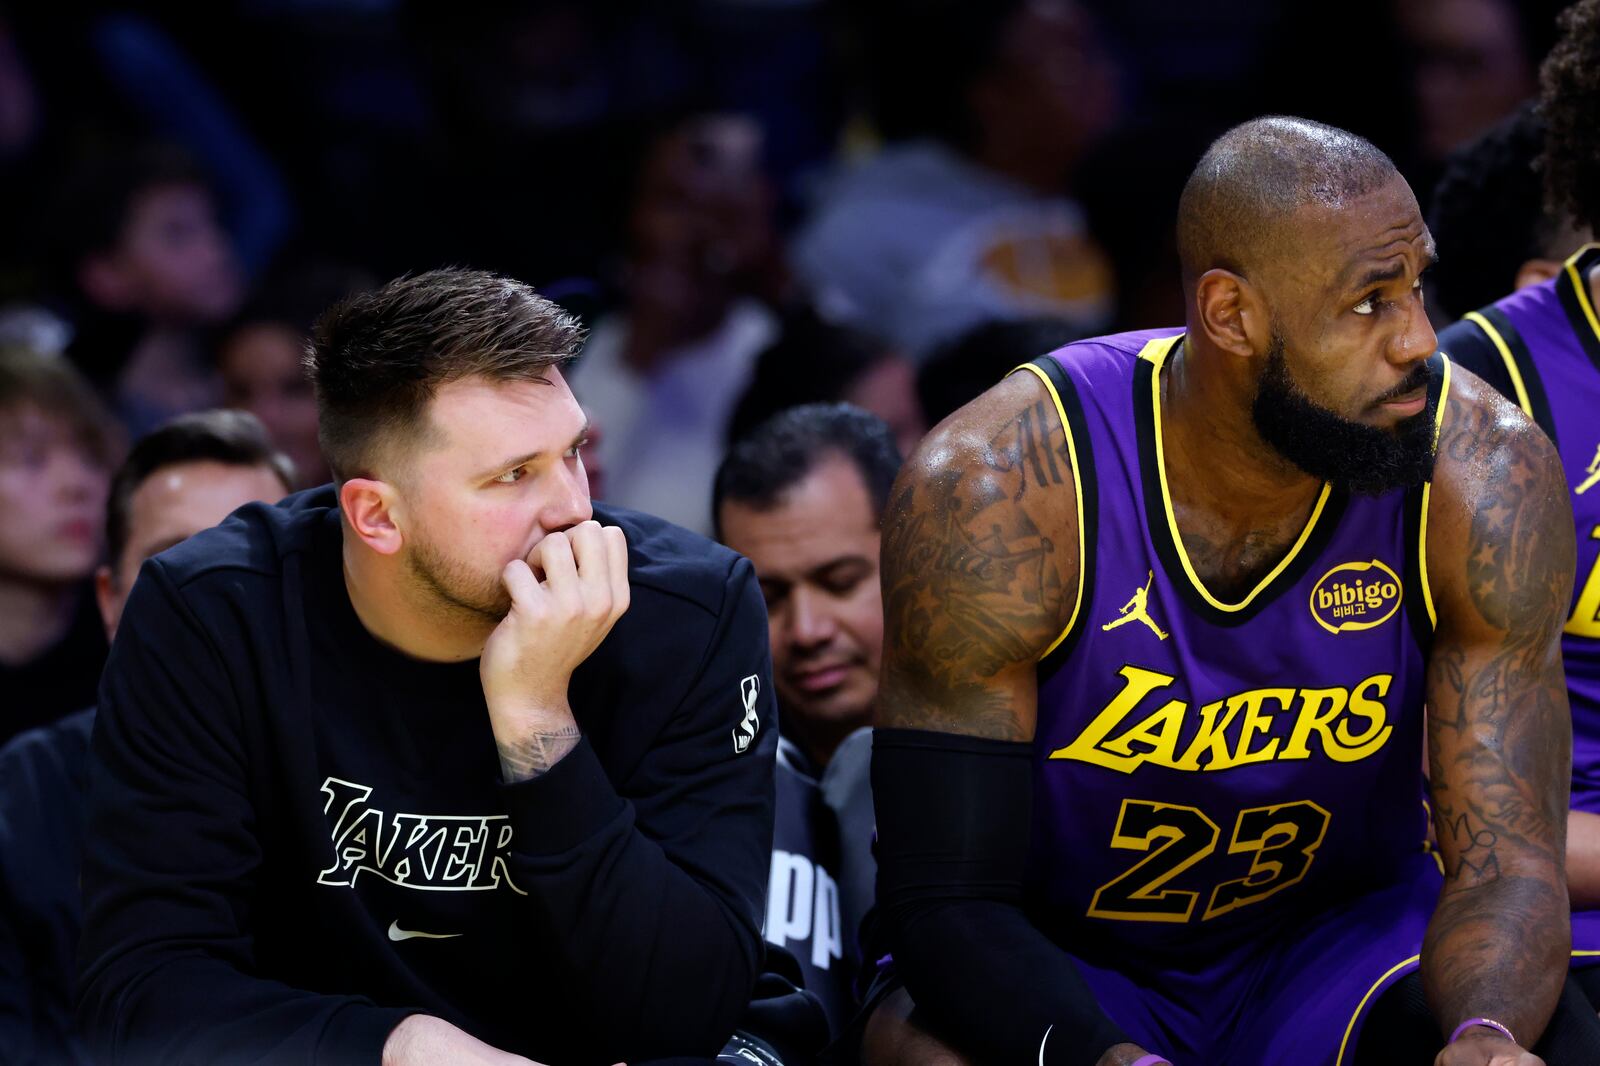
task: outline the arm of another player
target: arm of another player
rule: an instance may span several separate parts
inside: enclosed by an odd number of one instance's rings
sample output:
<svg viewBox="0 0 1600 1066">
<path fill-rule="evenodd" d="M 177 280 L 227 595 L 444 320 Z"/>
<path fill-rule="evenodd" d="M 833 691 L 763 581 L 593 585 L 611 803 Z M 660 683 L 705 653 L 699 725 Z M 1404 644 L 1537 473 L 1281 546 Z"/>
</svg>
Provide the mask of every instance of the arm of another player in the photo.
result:
<svg viewBox="0 0 1600 1066">
<path fill-rule="evenodd" d="M 872 773 L 879 835 L 879 900 L 886 914 L 897 967 L 919 1009 L 970 1056 L 991 1063 L 1122 1064 L 1142 1055 L 1103 1014 L 1070 958 L 1031 923 L 1020 906 L 1031 806 L 1031 741 L 1036 723 L 1036 662 L 1062 629 L 1077 597 L 1077 538 L 1054 533 L 1076 528 L 1076 505 L 1055 404 L 1036 377 L 1025 373 L 1009 378 L 936 429 L 906 464 L 887 507 L 882 544 L 886 650 Z M 1035 462 L 1049 448 L 1069 474 L 1064 482 L 1046 476 L 1047 463 Z"/>
<path fill-rule="evenodd" d="M 1425 939 L 1421 969 L 1431 1008 L 1447 1034 L 1469 1018 L 1490 1018 L 1508 1027 L 1524 1048 L 1538 1040 L 1553 1011 L 1567 970 L 1570 933 L 1564 859 L 1572 738 L 1559 641 L 1574 570 L 1573 524 L 1561 468 L 1549 440 L 1522 415 L 1471 375 L 1457 372 L 1445 412 L 1430 505 L 1427 565 L 1438 617 L 1428 672 L 1428 732 L 1435 827 L 1446 870 L 1445 885 Z M 1474 1027 L 1439 1057 L 1445 1065 L 1535 1061 L 1489 1027 Z"/>
<path fill-rule="evenodd" d="M 1568 833 L 1566 859 L 1569 893 L 1573 909 L 1593 909 L 1600 906 L 1600 815 L 1584 811 L 1573 810 L 1568 813 Z"/>
</svg>

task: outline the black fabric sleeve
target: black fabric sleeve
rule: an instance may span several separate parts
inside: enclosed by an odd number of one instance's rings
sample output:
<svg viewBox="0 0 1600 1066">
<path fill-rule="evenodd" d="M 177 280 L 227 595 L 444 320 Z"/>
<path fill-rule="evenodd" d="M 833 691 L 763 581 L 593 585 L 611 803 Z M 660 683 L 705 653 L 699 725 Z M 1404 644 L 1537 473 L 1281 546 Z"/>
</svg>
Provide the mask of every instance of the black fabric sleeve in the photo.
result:
<svg viewBox="0 0 1600 1066">
<path fill-rule="evenodd" d="M 24 855 L 16 823 L 39 801 L 25 790 L 31 783 L 11 748 L 0 753 L 0 1062 L 24 1062 L 34 1057 L 35 981 L 24 947 L 21 906 L 12 896 L 12 882 L 17 875 L 10 867 Z"/>
<path fill-rule="evenodd" d="M 1070 957 L 1031 923 L 1023 909 L 1023 885 L 1029 844 L 1032 797 L 1032 745 L 918 730 L 877 729 L 873 740 L 873 783 L 879 838 L 879 897 L 896 966 L 918 1008 L 954 1040 L 961 1051 L 995 1066 L 1093 1066 L 1103 1052 L 1126 1038 L 1100 1008 Z"/>
<path fill-rule="evenodd" d="M 253 976 L 249 895 L 261 858 L 246 781 L 238 702 L 211 638 L 193 616 L 157 560 L 144 566 L 127 605 L 102 682 L 100 710 L 90 747 L 87 831 L 83 877 L 84 929 L 79 955 L 79 1022 L 96 1060 L 107 1064 L 280 1062 L 377 1063 L 389 1031 L 411 1011 L 378 1007 L 360 997 L 313 994 Z"/>
<path fill-rule="evenodd" d="M 615 788 L 586 740 L 541 777 L 503 788 L 515 833 L 510 863 L 513 880 L 527 895 L 541 934 L 554 940 L 540 949 L 567 962 L 581 1002 L 597 1004 L 593 1031 L 606 1060 L 632 1061 L 671 1054 L 712 1056 L 725 1044 L 752 995 L 761 955 L 760 927 L 772 842 L 777 725 L 772 693 L 765 607 L 749 563 L 741 558 L 729 573 L 717 625 L 699 663 L 686 664 L 696 679 L 639 767 Z M 749 676 L 757 679 L 759 731 L 741 751 L 734 736 L 746 712 L 741 687 Z"/>
</svg>

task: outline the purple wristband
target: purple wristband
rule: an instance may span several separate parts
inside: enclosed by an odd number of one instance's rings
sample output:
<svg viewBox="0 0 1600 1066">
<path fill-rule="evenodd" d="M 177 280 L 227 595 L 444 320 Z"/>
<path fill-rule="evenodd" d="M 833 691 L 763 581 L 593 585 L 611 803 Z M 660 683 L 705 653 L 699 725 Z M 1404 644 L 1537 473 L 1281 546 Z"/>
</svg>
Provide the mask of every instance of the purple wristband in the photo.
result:
<svg viewBox="0 0 1600 1066">
<path fill-rule="evenodd" d="M 1518 1043 L 1510 1030 L 1504 1025 L 1491 1019 L 1481 1017 L 1469 1019 L 1461 1023 L 1450 1036 L 1448 1043 L 1453 1044 L 1469 1029 L 1475 1027 L 1486 1027 L 1497 1031 L 1514 1044 Z"/>
<path fill-rule="evenodd" d="M 1162 1056 L 1155 1054 L 1147 1054 L 1130 1064 L 1130 1066 L 1173 1066 L 1170 1062 Z"/>
</svg>

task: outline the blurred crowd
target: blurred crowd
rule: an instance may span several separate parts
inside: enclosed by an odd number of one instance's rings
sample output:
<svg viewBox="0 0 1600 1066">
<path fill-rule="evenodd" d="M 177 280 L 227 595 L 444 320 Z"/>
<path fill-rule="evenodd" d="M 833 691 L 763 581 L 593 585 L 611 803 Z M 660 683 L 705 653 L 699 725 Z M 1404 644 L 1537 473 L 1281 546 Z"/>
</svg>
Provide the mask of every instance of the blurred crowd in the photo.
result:
<svg viewBox="0 0 1600 1066">
<path fill-rule="evenodd" d="M 709 532 L 712 475 L 727 445 L 782 408 L 847 400 L 885 419 L 904 454 L 936 422 L 1025 358 L 1087 334 L 1181 321 L 1171 220 L 1179 184 L 1203 145 L 1236 120 L 1274 110 L 1324 120 L 1369 136 L 1401 165 L 1427 210 L 1448 156 L 1513 114 L 1535 89 L 1538 61 L 1554 39 L 1555 0 L 1357 0 L 1330 21 L 1317 7 L 1256 0 L 1198 7 L 1169 0 L 682 0 L 676 3 L 535 1 L 514 5 L 388 0 L 244 0 L 214 5 L 61 3 L 0 6 L 0 467 L 0 689 L 40 694 L 0 719 L 0 738 L 90 701 L 105 640 L 91 606 L 89 578 L 101 555 L 106 481 L 124 445 L 176 415 L 223 405 L 254 413 L 308 486 L 328 478 L 317 444 L 315 401 L 299 362 L 314 317 L 341 296 L 397 275 L 457 263 L 517 275 L 580 316 L 590 332 L 570 379 L 592 422 L 587 458 L 596 496 Z"/>
<path fill-rule="evenodd" d="M 926 429 L 1023 359 L 1089 333 L 1171 324 L 1182 318 L 1170 221 L 1179 185 L 1203 145 L 1237 120 L 1274 110 L 1323 120 L 1366 134 L 1394 157 L 1427 209 L 1447 156 L 1512 114 L 1534 92 L 1539 59 L 1554 39 L 1555 0 L 1357 0 L 1329 21 L 1318 7 L 1257 0 L 1199 6 L 1166 0 L 682 0 L 672 3 L 535 0 L 515 5 L 389 0 L 247 0 L 217 5 L 60 3 L 0 6 L 0 385 L 0 688 L 42 694 L 0 720 L 0 738 L 88 702 L 104 644 L 88 585 L 101 554 L 106 480 L 125 444 L 176 415 L 223 405 L 254 413 L 308 486 L 327 479 L 300 350 L 316 314 L 343 295 L 400 274 L 456 263 L 514 274 L 580 316 L 590 332 L 570 379 L 593 424 L 586 456 L 596 496 L 709 532 L 712 475 L 727 445 L 779 410 L 806 402 L 849 401 L 885 419 L 904 454 Z"/>
<path fill-rule="evenodd" d="M 591 423 L 584 455 L 594 496 L 712 533 L 715 474 L 733 444 L 797 405 L 847 403 L 881 418 L 895 449 L 836 415 L 776 429 L 732 463 L 717 489 L 723 538 L 765 566 L 810 572 L 771 547 L 781 535 L 740 525 L 740 503 L 816 473 L 784 450 L 860 447 L 860 539 L 871 540 L 893 468 L 887 459 L 1023 361 L 1083 336 L 1183 321 L 1172 220 L 1180 186 L 1208 142 L 1241 119 L 1279 111 L 1364 134 L 1396 160 L 1434 224 L 1444 262 L 1435 278 L 1439 325 L 1504 293 L 1513 280 L 1480 264 L 1559 262 L 1584 235 L 1545 223 L 1529 159 L 1543 134 L 1529 111 L 1560 0 L 1350 0 L 1337 8 L 1260 0 L 1204 5 L 1167 0 L 570 0 L 245 0 L 208 4 L 0 3 L 0 741 L 92 705 L 108 641 L 138 563 L 245 502 L 328 481 L 302 352 L 317 315 L 341 298 L 401 275 L 457 264 L 519 277 L 583 320 L 588 338 L 567 376 Z M 788 645 L 848 646 L 871 674 L 878 635 L 851 615 L 815 622 L 799 575 L 784 635 L 773 629 L 780 676 Z M 179 451 L 125 463 L 130 444 L 175 424 Z M 876 620 L 875 549 L 844 589 Z M 819 527 L 844 491 L 824 480 L 794 528 Z M 821 774 L 838 741 L 790 757 Z M 1477 226 L 1486 201 L 1528 217 Z M 181 420 L 220 407 L 254 418 L 211 423 Z M 805 709 L 805 672 L 798 669 L 782 698 Z M 836 715 L 859 727 L 870 693 Z"/>
</svg>

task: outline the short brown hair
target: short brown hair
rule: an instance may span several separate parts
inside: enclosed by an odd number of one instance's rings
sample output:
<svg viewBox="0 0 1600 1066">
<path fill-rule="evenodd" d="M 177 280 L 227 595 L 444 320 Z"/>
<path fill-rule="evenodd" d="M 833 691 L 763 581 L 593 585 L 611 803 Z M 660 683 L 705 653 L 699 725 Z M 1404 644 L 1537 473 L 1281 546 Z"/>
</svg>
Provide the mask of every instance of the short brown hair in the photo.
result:
<svg viewBox="0 0 1600 1066">
<path fill-rule="evenodd" d="M 315 324 L 305 363 L 318 397 L 320 446 L 338 480 L 371 475 L 379 452 L 397 439 L 427 437 L 426 406 L 441 385 L 477 375 L 497 381 L 536 380 L 574 357 L 583 341 L 583 329 L 575 318 L 522 282 L 492 273 L 460 269 L 442 269 L 394 280 L 375 290 L 351 295 L 324 312 Z"/>
<path fill-rule="evenodd" d="M 30 406 L 67 424 L 79 445 L 107 470 L 115 463 L 122 444 L 122 439 L 115 420 L 83 375 L 63 355 L 41 352 L 21 346 L 0 346 L 0 415 L 11 416 Z"/>
<path fill-rule="evenodd" d="M 113 576 L 120 581 L 121 556 L 128 543 L 132 499 L 137 490 L 156 473 L 166 468 L 190 463 L 213 462 L 236 467 L 262 467 L 275 474 L 282 484 L 285 495 L 293 491 L 296 475 L 292 461 L 272 444 L 263 425 L 253 414 L 236 410 L 210 410 L 179 415 L 136 441 L 112 479 L 107 508 L 106 526 L 109 561 Z"/>
</svg>

